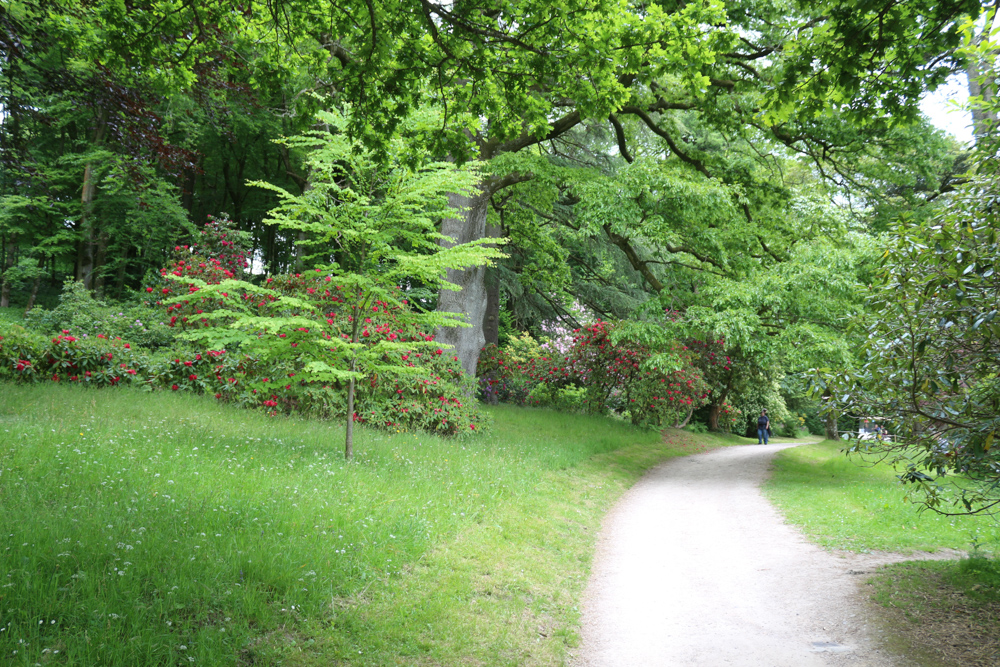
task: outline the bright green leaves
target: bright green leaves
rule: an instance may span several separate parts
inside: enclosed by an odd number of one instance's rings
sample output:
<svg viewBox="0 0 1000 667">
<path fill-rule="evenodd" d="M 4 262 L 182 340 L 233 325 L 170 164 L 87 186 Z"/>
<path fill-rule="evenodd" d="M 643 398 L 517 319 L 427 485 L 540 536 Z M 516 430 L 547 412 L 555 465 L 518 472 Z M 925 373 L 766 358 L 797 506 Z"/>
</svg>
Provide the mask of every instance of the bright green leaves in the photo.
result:
<svg viewBox="0 0 1000 667">
<path fill-rule="evenodd" d="M 928 220 L 905 215 L 894 228 L 879 277 L 874 283 L 870 297 L 874 318 L 857 323 L 865 327 L 866 341 L 861 351 L 862 363 L 856 372 L 828 373 L 827 380 L 839 410 L 890 418 L 893 443 L 878 447 L 908 469 L 933 474 L 935 483 L 911 475 L 909 479 L 921 483 L 922 503 L 941 511 L 978 512 L 997 502 L 998 465 L 993 450 L 994 435 L 1000 425 L 1000 379 L 995 361 L 1000 357 L 1000 332 L 996 319 L 1000 287 L 995 266 L 1000 253 L 996 232 L 998 213 L 993 204 L 999 186 L 991 149 L 976 154 L 978 170 L 970 175 L 967 183 L 945 197 L 938 216 Z M 945 475 L 960 480 L 947 491 Z"/>
<path fill-rule="evenodd" d="M 959 43 L 960 27 L 968 17 L 979 13 L 979 3 L 966 0 L 943 2 L 914 1 L 902 3 L 883 1 L 862 4 L 841 0 L 805 4 L 798 25 L 791 23 L 776 63 L 779 72 L 776 85 L 769 96 L 765 118 L 770 125 L 785 122 L 794 113 L 824 114 L 829 110 L 840 111 L 859 124 L 884 116 L 894 122 L 912 120 L 915 115 L 915 102 L 923 91 L 941 84 L 951 70 L 952 62 L 939 54 L 951 52 Z"/>
<path fill-rule="evenodd" d="M 448 247 L 441 244 L 450 241 L 437 232 L 438 220 L 456 214 L 448 197 L 473 190 L 481 177 L 471 164 L 461 170 L 451 163 L 429 161 L 420 146 L 395 137 L 388 145 L 389 152 L 386 162 L 347 137 L 348 119 L 335 112 L 323 112 L 319 118 L 330 128 L 286 141 L 290 146 L 311 150 L 305 162 L 310 171 L 310 185 L 301 196 L 262 182 L 256 185 L 276 191 L 281 201 L 266 222 L 304 234 L 299 246 L 312 252 L 311 261 L 342 276 L 354 274 L 377 275 L 381 281 L 400 285 L 415 280 L 426 286 L 444 286 L 447 269 L 480 265 L 503 255 L 484 241 Z"/>
</svg>

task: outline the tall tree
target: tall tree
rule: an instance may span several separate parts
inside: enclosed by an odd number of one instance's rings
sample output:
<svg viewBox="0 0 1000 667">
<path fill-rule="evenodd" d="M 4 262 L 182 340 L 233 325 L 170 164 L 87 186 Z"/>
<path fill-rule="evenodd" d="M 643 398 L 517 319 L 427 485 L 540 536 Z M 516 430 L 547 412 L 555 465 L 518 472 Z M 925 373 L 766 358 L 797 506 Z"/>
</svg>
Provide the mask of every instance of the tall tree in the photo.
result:
<svg viewBox="0 0 1000 667">
<path fill-rule="evenodd" d="M 357 130 L 367 131 L 372 146 L 414 105 L 430 102 L 444 110 L 442 126 L 427 139 L 455 159 L 489 160 L 558 138 L 587 119 L 606 119 L 615 126 L 623 154 L 629 153 L 628 136 L 617 131 L 621 116 L 634 116 L 664 140 L 670 152 L 707 179 L 716 176 L 679 130 L 675 113 L 690 110 L 720 130 L 764 132 L 788 145 L 825 154 L 836 150 L 839 142 L 814 121 L 834 109 L 845 119 L 882 132 L 888 117 L 899 123 L 915 115 L 915 101 L 926 87 L 941 82 L 954 65 L 949 55 L 958 42 L 957 24 L 979 10 L 976 2 L 826 2 L 792 5 L 785 3 L 636 3 L 622 2 L 433 3 L 427 0 L 330 4 L 316 0 L 306 5 L 271 3 L 272 19 L 285 34 L 307 34 L 326 48 L 335 67 L 329 76 L 339 96 L 357 106 Z M 482 270 L 457 271 L 451 279 L 465 288 L 453 298 L 441 298 L 439 308 L 468 315 L 474 328 L 441 333 L 455 346 L 467 372 L 472 373 L 483 338 L 481 319 L 486 299 Z M 458 241 L 484 237 L 489 198 L 532 174 L 514 171 L 489 175 L 472 195 L 454 200 L 466 212 L 444 220 L 442 232 Z"/>
</svg>

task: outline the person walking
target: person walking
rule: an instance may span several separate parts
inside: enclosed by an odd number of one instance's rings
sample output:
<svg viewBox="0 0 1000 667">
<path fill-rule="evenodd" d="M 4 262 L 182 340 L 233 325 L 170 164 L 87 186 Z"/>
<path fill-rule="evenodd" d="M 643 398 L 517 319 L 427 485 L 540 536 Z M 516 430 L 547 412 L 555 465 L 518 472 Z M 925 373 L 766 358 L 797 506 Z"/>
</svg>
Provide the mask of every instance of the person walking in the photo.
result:
<svg viewBox="0 0 1000 667">
<path fill-rule="evenodd" d="M 757 420 L 758 444 L 768 445 L 768 441 L 770 425 L 766 409 L 763 409 Z"/>
</svg>

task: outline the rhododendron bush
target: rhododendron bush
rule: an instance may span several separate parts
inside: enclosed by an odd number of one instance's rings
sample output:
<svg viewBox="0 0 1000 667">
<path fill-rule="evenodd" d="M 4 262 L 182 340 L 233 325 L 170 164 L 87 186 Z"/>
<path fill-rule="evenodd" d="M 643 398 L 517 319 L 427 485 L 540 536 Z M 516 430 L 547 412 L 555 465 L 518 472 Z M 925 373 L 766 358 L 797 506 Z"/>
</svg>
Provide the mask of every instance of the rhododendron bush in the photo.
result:
<svg viewBox="0 0 1000 667">
<path fill-rule="evenodd" d="M 481 356 L 480 376 L 490 387 L 503 386 L 504 382 L 517 382 L 525 378 L 535 384 L 528 395 L 528 403 L 539 405 L 551 404 L 565 409 L 578 402 L 582 410 L 593 413 L 615 413 L 627 417 L 633 424 L 660 427 L 674 425 L 706 402 L 708 387 L 694 364 L 694 356 L 684 345 L 663 339 L 649 324 L 598 321 L 575 332 L 565 355 L 533 357 L 520 364 L 513 361 L 511 351 L 490 345 Z"/>
<path fill-rule="evenodd" d="M 30 382 L 48 381 L 78 383 L 93 386 L 110 386 L 129 382 L 140 373 L 130 344 L 119 339 L 110 339 L 102 334 L 86 338 L 79 338 L 70 334 L 69 330 L 63 330 L 50 339 L 26 330 L 21 327 L 8 325 L 0 328 L 0 376 L 19 381 Z"/>
<path fill-rule="evenodd" d="M 524 331 L 521 336 L 512 336 L 504 346 L 490 345 L 483 348 L 479 357 L 477 368 L 478 392 L 481 400 L 491 403 L 503 402 L 524 405 L 528 402 L 530 393 L 538 385 L 535 370 L 546 355 L 540 343 Z"/>
<path fill-rule="evenodd" d="M 226 282 L 209 296 L 209 284 L 202 293 L 189 293 L 186 306 L 203 312 L 186 337 L 213 342 L 215 347 L 239 349 L 245 365 L 222 385 L 220 399 L 259 404 L 274 411 L 311 413 L 326 416 L 346 416 L 348 379 L 360 375 L 353 421 L 391 428 L 428 430 L 448 434 L 475 431 L 483 419 L 460 385 L 463 381 L 457 359 L 434 341 L 434 337 L 413 321 L 408 302 L 398 289 L 390 290 L 386 300 L 376 298 L 364 299 L 328 274 L 315 270 L 298 274 L 269 277 L 261 284 Z M 367 372 L 350 373 L 353 350 L 361 349 Z"/>
<path fill-rule="evenodd" d="M 404 288 L 415 285 L 435 290 L 456 288 L 446 280 L 447 270 L 483 265 L 502 255 L 492 239 L 457 244 L 437 231 L 440 218 L 455 214 L 448 196 L 474 189 L 480 177 L 473 170 L 435 161 L 399 136 L 392 137 L 384 155 L 374 155 L 346 133 L 347 119 L 333 111 L 320 113 L 323 128 L 284 142 L 291 148 L 306 149 L 311 188 L 297 195 L 263 181 L 255 184 L 275 192 L 280 202 L 266 221 L 297 237 L 302 260 L 311 269 L 288 276 L 272 276 L 259 285 L 239 279 L 225 263 L 183 261 L 162 275 L 174 285 L 161 288 L 164 306 L 173 311 L 171 323 L 184 329 L 179 337 L 213 349 L 237 349 L 267 365 L 281 366 L 283 391 L 275 391 L 275 377 L 247 380 L 269 408 L 299 407 L 321 398 L 325 409 L 346 416 L 345 458 L 352 456 L 354 422 L 363 420 L 383 426 L 420 427 L 450 434 L 475 430 L 475 409 L 463 400 L 457 359 L 435 341 L 431 332 L 440 327 L 469 326 L 463 315 L 412 308 Z"/>
</svg>

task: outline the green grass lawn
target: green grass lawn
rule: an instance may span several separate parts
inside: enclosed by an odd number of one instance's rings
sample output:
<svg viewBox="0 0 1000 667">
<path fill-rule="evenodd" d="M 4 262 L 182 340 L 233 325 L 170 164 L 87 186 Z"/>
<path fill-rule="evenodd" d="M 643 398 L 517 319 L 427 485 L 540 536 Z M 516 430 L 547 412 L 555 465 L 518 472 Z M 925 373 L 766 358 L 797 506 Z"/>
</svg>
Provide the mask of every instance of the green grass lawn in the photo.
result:
<svg viewBox="0 0 1000 667">
<path fill-rule="evenodd" d="M 842 443 L 827 441 L 784 450 L 776 456 L 771 477 L 765 486 L 765 493 L 784 513 L 787 518 L 824 546 L 856 551 L 875 550 L 902 551 L 911 550 L 968 549 L 973 542 L 986 544 L 995 539 L 996 527 L 992 520 L 974 517 L 946 517 L 929 511 L 919 512 L 917 507 L 905 499 L 905 490 L 896 478 L 896 472 L 887 465 L 864 466 L 854 459 L 848 459 L 841 451 Z"/>
<path fill-rule="evenodd" d="M 0 308 L 0 322 L 17 323 L 23 323 L 24 317 L 24 309 L 19 307 L 9 307 L 5 308 Z"/>
<path fill-rule="evenodd" d="M 438 664 L 559 664 L 572 645 L 594 540 L 604 512 L 645 470 L 668 457 L 747 440 L 671 432 L 666 438 L 611 420 L 508 407 L 494 408 L 495 430 L 464 440 L 360 430 L 355 463 L 343 463 L 340 425 L 242 412 L 198 396 L 70 387 L 0 385 L 0 593 L 0 663 L 13 665 Z"/>
<path fill-rule="evenodd" d="M 906 562 L 881 568 L 869 581 L 873 600 L 882 607 L 879 620 L 895 649 L 901 651 L 912 664 L 994 667 L 1000 663 L 1000 560 L 996 560 L 998 525 L 993 517 L 947 517 L 928 511 L 920 512 L 905 499 L 905 492 L 890 466 L 861 467 L 844 456 L 841 443 L 827 442 L 784 450 L 776 457 L 773 474 L 764 491 L 783 511 L 787 518 L 824 546 L 857 551 L 875 550 L 902 551 L 979 548 L 979 552 L 971 558 L 933 562 Z"/>
</svg>

